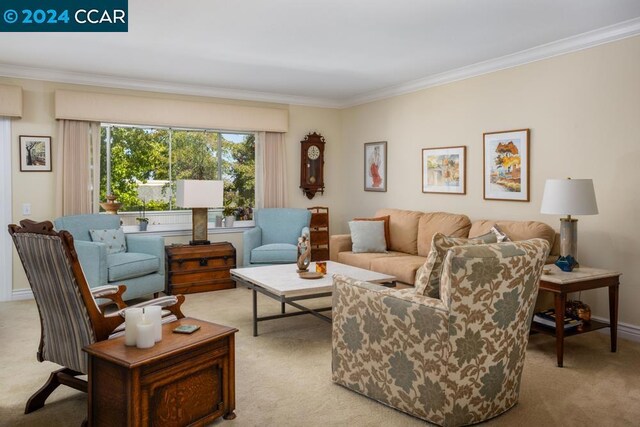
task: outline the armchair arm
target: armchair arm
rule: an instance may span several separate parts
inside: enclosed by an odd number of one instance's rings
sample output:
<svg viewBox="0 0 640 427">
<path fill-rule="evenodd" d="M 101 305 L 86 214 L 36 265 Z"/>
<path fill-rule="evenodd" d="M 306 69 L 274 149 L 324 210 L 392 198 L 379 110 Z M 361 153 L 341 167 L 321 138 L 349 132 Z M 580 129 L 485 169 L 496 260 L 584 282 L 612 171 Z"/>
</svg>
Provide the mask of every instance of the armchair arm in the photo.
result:
<svg viewBox="0 0 640 427">
<path fill-rule="evenodd" d="M 108 280 L 107 271 L 107 260 L 106 246 L 104 243 L 75 240 L 74 244 L 78 257 L 80 263 L 85 276 L 90 287 L 95 287 L 107 285 Z"/>
<path fill-rule="evenodd" d="M 259 226 L 255 226 L 255 227 L 249 230 L 243 232 L 243 266 L 250 266 L 250 261 L 251 251 L 255 248 L 260 246 L 262 241 L 262 231 Z"/>
<path fill-rule="evenodd" d="M 340 252 L 351 251 L 352 247 L 351 234 L 343 234 L 339 235 L 334 235 L 330 236 L 330 261 L 338 261 L 338 255 Z"/>
<path fill-rule="evenodd" d="M 160 261 L 160 266 L 158 272 L 164 276 L 165 268 L 165 256 L 164 237 L 160 236 L 150 236 L 130 235 L 126 235 L 127 252 L 142 253 L 157 256 Z"/>
<path fill-rule="evenodd" d="M 181 306 L 186 298 L 182 295 L 173 295 L 169 296 L 166 296 L 142 302 L 122 309 L 113 314 L 116 315 L 121 315 L 124 319 L 124 311 L 128 308 L 142 308 L 150 306 L 159 306 L 165 308 L 175 315 L 177 318 L 181 318 L 185 317 L 181 310 Z"/>
<path fill-rule="evenodd" d="M 117 305 L 118 309 L 122 309 L 126 307 L 126 303 L 123 301 L 122 296 L 126 289 L 126 285 L 107 285 L 105 286 L 101 286 L 94 288 L 90 288 L 90 290 L 94 299 L 102 298 L 110 300 L 110 302 L 99 305 L 102 312 L 106 306 L 113 304 Z"/>
</svg>

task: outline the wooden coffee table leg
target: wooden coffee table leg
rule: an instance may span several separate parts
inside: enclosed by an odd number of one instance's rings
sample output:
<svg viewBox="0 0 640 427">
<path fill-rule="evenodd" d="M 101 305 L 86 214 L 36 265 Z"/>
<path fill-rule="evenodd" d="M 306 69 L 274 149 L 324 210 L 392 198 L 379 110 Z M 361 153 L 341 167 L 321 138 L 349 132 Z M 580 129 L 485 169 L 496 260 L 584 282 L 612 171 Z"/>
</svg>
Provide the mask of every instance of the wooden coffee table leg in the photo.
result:
<svg viewBox="0 0 640 427">
<path fill-rule="evenodd" d="M 619 286 L 617 284 L 615 285 L 609 286 L 609 303 L 610 325 L 611 352 L 617 352 L 617 334 L 618 312 L 618 290 Z"/>
<path fill-rule="evenodd" d="M 558 367 L 563 367 L 564 336 L 564 317 L 566 298 L 566 294 L 561 292 L 555 294 L 555 304 L 556 326 L 556 342 L 557 364 Z"/>
</svg>

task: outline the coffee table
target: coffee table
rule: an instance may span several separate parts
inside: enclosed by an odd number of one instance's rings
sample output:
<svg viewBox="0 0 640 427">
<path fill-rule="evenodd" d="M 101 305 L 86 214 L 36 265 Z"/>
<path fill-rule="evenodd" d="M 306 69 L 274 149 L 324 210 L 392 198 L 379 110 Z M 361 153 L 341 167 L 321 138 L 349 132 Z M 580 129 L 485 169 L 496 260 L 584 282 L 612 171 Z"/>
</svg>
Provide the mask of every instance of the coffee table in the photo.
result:
<svg viewBox="0 0 640 427">
<path fill-rule="evenodd" d="M 393 276 L 342 264 L 335 262 L 327 261 L 327 274 L 319 279 L 302 279 L 296 271 L 296 264 L 284 264 L 255 267 L 239 268 L 230 270 L 232 279 L 238 283 L 249 287 L 253 292 L 253 337 L 258 335 L 258 322 L 306 314 L 311 314 L 324 321 L 331 322 L 331 317 L 322 314 L 322 312 L 331 310 L 331 307 L 311 308 L 303 306 L 299 301 L 330 296 L 332 293 L 333 275 L 338 274 L 364 281 L 394 286 L 397 279 Z M 259 292 L 281 303 L 281 314 L 258 317 L 257 310 L 257 292 Z M 295 312 L 284 312 L 287 304 L 300 310 Z M 315 261 L 309 265 L 309 271 L 315 272 Z"/>
</svg>

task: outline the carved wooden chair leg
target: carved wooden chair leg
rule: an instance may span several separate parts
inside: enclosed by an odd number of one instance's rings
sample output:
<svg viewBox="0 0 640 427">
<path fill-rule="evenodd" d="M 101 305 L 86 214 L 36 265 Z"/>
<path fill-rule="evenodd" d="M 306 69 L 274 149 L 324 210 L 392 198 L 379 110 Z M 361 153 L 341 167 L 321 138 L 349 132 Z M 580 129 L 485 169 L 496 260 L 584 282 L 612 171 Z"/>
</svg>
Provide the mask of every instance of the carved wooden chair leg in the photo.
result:
<svg viewBox="0 0 640 427">
<path fill-rule="evenodd" d="M 83 374 L 67 368 L 65 368 L 52 372 L 46 383 L 35 393 L 29 398 L 25 408 L 25 415 L 43 407 L 46 400 L 55 389 L 60 385 L 65 385 L 84 392 L 87 392 L 87 382 L 75 377 Z"/>
</svg>

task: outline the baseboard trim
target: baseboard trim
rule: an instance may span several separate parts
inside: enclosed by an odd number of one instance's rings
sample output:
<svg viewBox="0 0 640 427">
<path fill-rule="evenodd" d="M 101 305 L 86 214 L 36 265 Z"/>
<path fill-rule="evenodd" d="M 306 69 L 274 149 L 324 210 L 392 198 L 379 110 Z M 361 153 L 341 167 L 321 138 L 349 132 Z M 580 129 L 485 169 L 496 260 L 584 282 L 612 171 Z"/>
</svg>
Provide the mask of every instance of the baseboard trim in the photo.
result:
<svg viewBox="0 0 640 427">
<path fill-rule="evenodd" d="M 640 327 L 626 323 L 618 322 L 618 337 L 621 338 L 636 342 L 640 342 Z M 605 322 L 609 322 L 609 318 L 593 316 L 593 319 L 598 321 Z M 610 333 L 610 328 L 599 329 L 599 332 L 609 335 Z"/>
<path fill-rule="evenodd" d="M 17 290 L 13 290 L 12 293 L 12 300 L 22 300 L 33 299 L 33 293 L 31 289 L 21 289 Z"/>
</svg>

